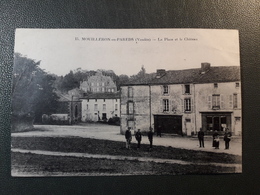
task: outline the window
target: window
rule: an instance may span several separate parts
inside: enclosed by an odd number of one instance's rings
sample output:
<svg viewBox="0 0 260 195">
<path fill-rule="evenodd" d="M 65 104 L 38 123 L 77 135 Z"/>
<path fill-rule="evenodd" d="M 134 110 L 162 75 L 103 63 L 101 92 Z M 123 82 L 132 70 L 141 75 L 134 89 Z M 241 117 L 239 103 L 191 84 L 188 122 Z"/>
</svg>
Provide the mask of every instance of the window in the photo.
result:
<svg viewBox="0 0 260 195">
<path fill-rule="evenodd" d="M 134 106 L 133 102 L 128 102 L 128 114 L 133 114 L 134 112 Z"/>
<path fill-rule="evenodd" d="M 211 131 L 212 129 L 213 131 L 213 117 L 212 116 L 208 116 L 206 117 L 207 125 L 207 130 Z"/>
<path fill-rule="evenodd" d="M 131 98 L 133 97 L 133 88 L 132 87 L 128 87 L 128 97 Z"/>
<path fill-rule="evenodd" d="M 111 89 L 111 92 L 114 92 L 114 89 Z"/>
<path fill-rule="evenodd" d="M 191 99 L 190 98 L 186 98 L 185 100 L 184 98 L 184 110 L 187 111 L 191 111 Z"/>
<path fill-rule="evenodd" d="M 169 111 L 169 100 L 167 99 L 163 99 L 163 111 Z"/>
<path fill-rule="evenodd" d="M 102 92 L 106 91 L 105 90 L 105 88 L 102 88 Z"/>
<path fill-rule="evenodd" d="M 110 92 L 110 89 L 108 89 L 108 92 Z"/>
<path fill-rule="evenodd" d="M 87 103 L 86 108 L 86 110 L 89 110 L 89 105 Z"/>
<path fill-rule="evenodd" d="M 185 120 L 188 124 L 189 122 L 190 124 L 191 120 L 190 118 L 186 118 Z"/>
<path fill-rule="evenodd" d="M 94 86 L 94 83 L 91 83 L 91 86 Z"/>
<path fill-rule="evenodd" d="M 218 83 L 214 83 L 214 88 L 218 88 Z"/>
<path fill-rule="evenodd" d="M 235 85 L 236 88 L 239 88 L 239 84 L 238 81 Z"/>
<path fill-rule="evenodd" d="M 185 94 L 190 94 L 190 85 L 185 85 Z"/>
<path fill-rule="evenodd" d="M 105 86 L 105 84 L 106 83 L 102 82 L 102 86 Z"/>
<path fill-rule="evenodd" d="M 103 104 L 103 111 L 106 111 L 106 104 Z"/>
<path fill-rule="evenodd" d="M 99 86 L 99 83 L 97 83 L 97 86 Z"/>
<path fill-rule="evenodd" d="M 98 109 L 98 104 L 94 104 L 94 111 L 97 111 Z"/>
<path fill-rule="evenodd" d="M 212 98 L 212 108 L 215 109 L 220 109 L 220 95 L 213 95 Z"/>
<path fill-rule="evenodd" d="M 118 104 L 115 104 L 115 111 L 119 110 L 118 109 Z"/>
<path fill-rule="evenodd" d="M 95 102 L 97 102 L 97 99 L 95 99 Z"/>
<path fill-rule="evenodd" d="M 102 100 L 105 102 L 105 99 Z"/>
<path fill-rule="evenodd" d="M 101 91 L 100 90 L 100 88 L 97 88 L 97 92 Z"/>
<path fill-rule="evenodd" d="M 238 99 L 237 94 L 233 94 L 233 108 L 238 108 Z"/>
<path fill-rule="evenodd" d="M 164 85 L 163 88 L 163 94 L 168 94 L 169 92 L 169 87 L 166 85 Z"/>
</svg>

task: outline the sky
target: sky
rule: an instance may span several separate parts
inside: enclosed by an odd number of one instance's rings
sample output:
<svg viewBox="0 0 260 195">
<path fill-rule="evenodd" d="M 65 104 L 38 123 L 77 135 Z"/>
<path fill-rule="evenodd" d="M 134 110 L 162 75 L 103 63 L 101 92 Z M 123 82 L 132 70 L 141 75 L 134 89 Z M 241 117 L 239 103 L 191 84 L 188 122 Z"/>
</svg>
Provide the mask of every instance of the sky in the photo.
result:
<svg viewBox="0 0 260 195">
<path fill-rule="evenodd" d="M 209 29 L 16 29 L 15 42 L 15 51 L 36 61 L 41 61 L 40 67 L 47 72 L 60 76 L 68 74 L 70 70 L 74 70 L 78 68 L 85 70 L 94 70 L 101 69 L 112 70 L 118 75 L 125 74 L 129 76 L 139 72 L 143 65 L 147 73 L 156 72 L 156 69 L 177 70 L 195 68 L 200 68 L 202 62 L 208 62 L 213 66 L 240 66 L 239 49 L 239 35 L 237 30 Z"/>
</svg>

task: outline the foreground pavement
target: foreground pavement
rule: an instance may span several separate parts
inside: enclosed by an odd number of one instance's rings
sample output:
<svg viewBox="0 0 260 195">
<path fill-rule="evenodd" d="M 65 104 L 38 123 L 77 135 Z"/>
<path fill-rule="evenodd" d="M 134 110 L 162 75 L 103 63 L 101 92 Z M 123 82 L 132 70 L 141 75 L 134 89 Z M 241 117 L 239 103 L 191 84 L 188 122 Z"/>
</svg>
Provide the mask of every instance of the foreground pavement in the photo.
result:
<svg viewBox="0 0 260 195">
<path fill-rule="evenodd" d="M 12 137 L 77 137 L 99 139 L 125 142 L 124 135 L 120 135 L 120 127 L 102 124 L 81 124 L 79 125 L 68 126 L 48 125 L 35 125 L 35 131 L 12 133 Z M 233 137 L 230 143 L 230 149 L 225 151 L 224 146 L 224 141 L 220 139 L 220 149 L 214 149 L 212 146 L 212 137 L 205 137 L 205 148 L 199 148 L 199 143 L 197 138 L 189 137 L 183 137 L 166 135 L 162 135 L 162 137 L 157 137 L 155 134 L 153 144 L 154 145 L 170 147 L 187 149 L 223 153 L 233 154 L 242 156 L 242 137 Z M 141 144 L 149 144 L 147 136 L 143 136 Z M 137 143 L 134 137 L 133 138 L 133 143 Z"/>
</svg>

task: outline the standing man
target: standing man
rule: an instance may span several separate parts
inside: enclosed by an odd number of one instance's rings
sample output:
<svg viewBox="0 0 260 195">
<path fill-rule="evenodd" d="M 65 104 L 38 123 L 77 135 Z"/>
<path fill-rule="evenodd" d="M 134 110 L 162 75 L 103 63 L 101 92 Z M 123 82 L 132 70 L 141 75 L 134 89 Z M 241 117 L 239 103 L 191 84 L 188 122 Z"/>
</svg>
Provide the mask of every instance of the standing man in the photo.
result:
<svg viewBox="0 0 260 195">
<path fill-rule="evenodd" d="M 142 135 L 140 131 L 140 130 L 139 128 L 135 135 L 135 137 L 138 143 L 137 148 L 138 150 L 140 148 L 140 144 L 142 139 Z"/>
<path fill-rule="evenodd" d="M 204 132 L 203 132 L 201 127 L 199 133 L 198 131 L 198 136 L 200 147 L 203 147 L 204 149 Z"/>
<path fill-rule="evenodd" d="M 232 134 L 231 133 L 227 127 L 225 130 L 224 138 L 225 144 L 225 149 L 229 149 L 229 143 L 231 139 Z"/>
<path fill-rule="evenodd" d="M 130 149 L 131 140 L 132 140 L 131 128 L 129 126 L 127 131 L 126 129 L 125 135 L 126 143 L 126 148 L 129 149 Z"/>
<path fill-rule="evenodd" d="M 150 149 L 152 149 L 153 141 L 153 131 L 152 130 L 154 129 L 150 128 L 150 131 L 148 133 L 148 137 L 150 144 Z"/>
</svg>

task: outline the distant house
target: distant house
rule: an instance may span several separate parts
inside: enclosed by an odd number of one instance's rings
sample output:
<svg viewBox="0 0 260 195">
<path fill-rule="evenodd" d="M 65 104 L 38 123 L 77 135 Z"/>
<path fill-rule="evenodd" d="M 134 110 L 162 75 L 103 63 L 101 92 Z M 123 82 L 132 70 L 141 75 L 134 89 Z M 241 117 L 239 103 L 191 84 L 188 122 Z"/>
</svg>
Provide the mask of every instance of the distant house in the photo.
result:
<svg viewBox="0 0 260 195">
<path fill-rule="evenodd" d="M 82 81 L 80 84 L 80 89 L 85 92 L 98 93 L 116 93 L 117 91 L 117 89 L 116 84 L 115 84 L 110 76 L 103 76 L 101 72 L 97 72 L 96 75 L 89 77 L 87 81 Z"/>
<path fill-rule="evenodd" d="M 118 118 L 120 115 L 120 98 L 119 93 L 94 93 L 88 95 L 83 98 L 81 98 L 82 104 L 82 116 L 81 120 L 84 122 L 89 122 L 106 121 L 110 118 L 117 116 Z"/>
<path fill-rule="evenodd" d="M 121 93 L 121 133 L 124 133 L 128 126 L 135 130 L 140 128 L 143 131 L 148 131 L 151 127 L 156 131 L 161 128 L 162 133 L 168 133 L 184 135 L 189 135 L 196 134 L 201 127 L 207 134 L 212 134 L 213 130 L 218 130 L 221 134 L 225 128 L 229 128 L 235 135 L 240 135 L 242 131 L 241 127 L 241 94 L 240 67 L 233 66 L 211 67 L 209 63 L 202 63 L 201 68 L 193 69 L 171 71 L 159 70 L 155 73 L 147 75 L 143 78 L 125 84 L 120 87 Z"/>
<path fill-rule="evenodd" d="M 73 94 L 74 90 L 71 90 L 69 94 L 63 94 L 59 92 L 57 92 L 57 94 L 59 97 L 58 104 L 58 108 L 54 114 L 56 114 L 55 117 L 58 114 L 67 114 L 66 120 L 68 120 L 68 124 L 71 124 L 76 123 L 81 121 L 81 100 L 80 100 L 78 95 L 74 93 Z M 58 118 L 57 116 L 56 118 Z"/>
</svg>

